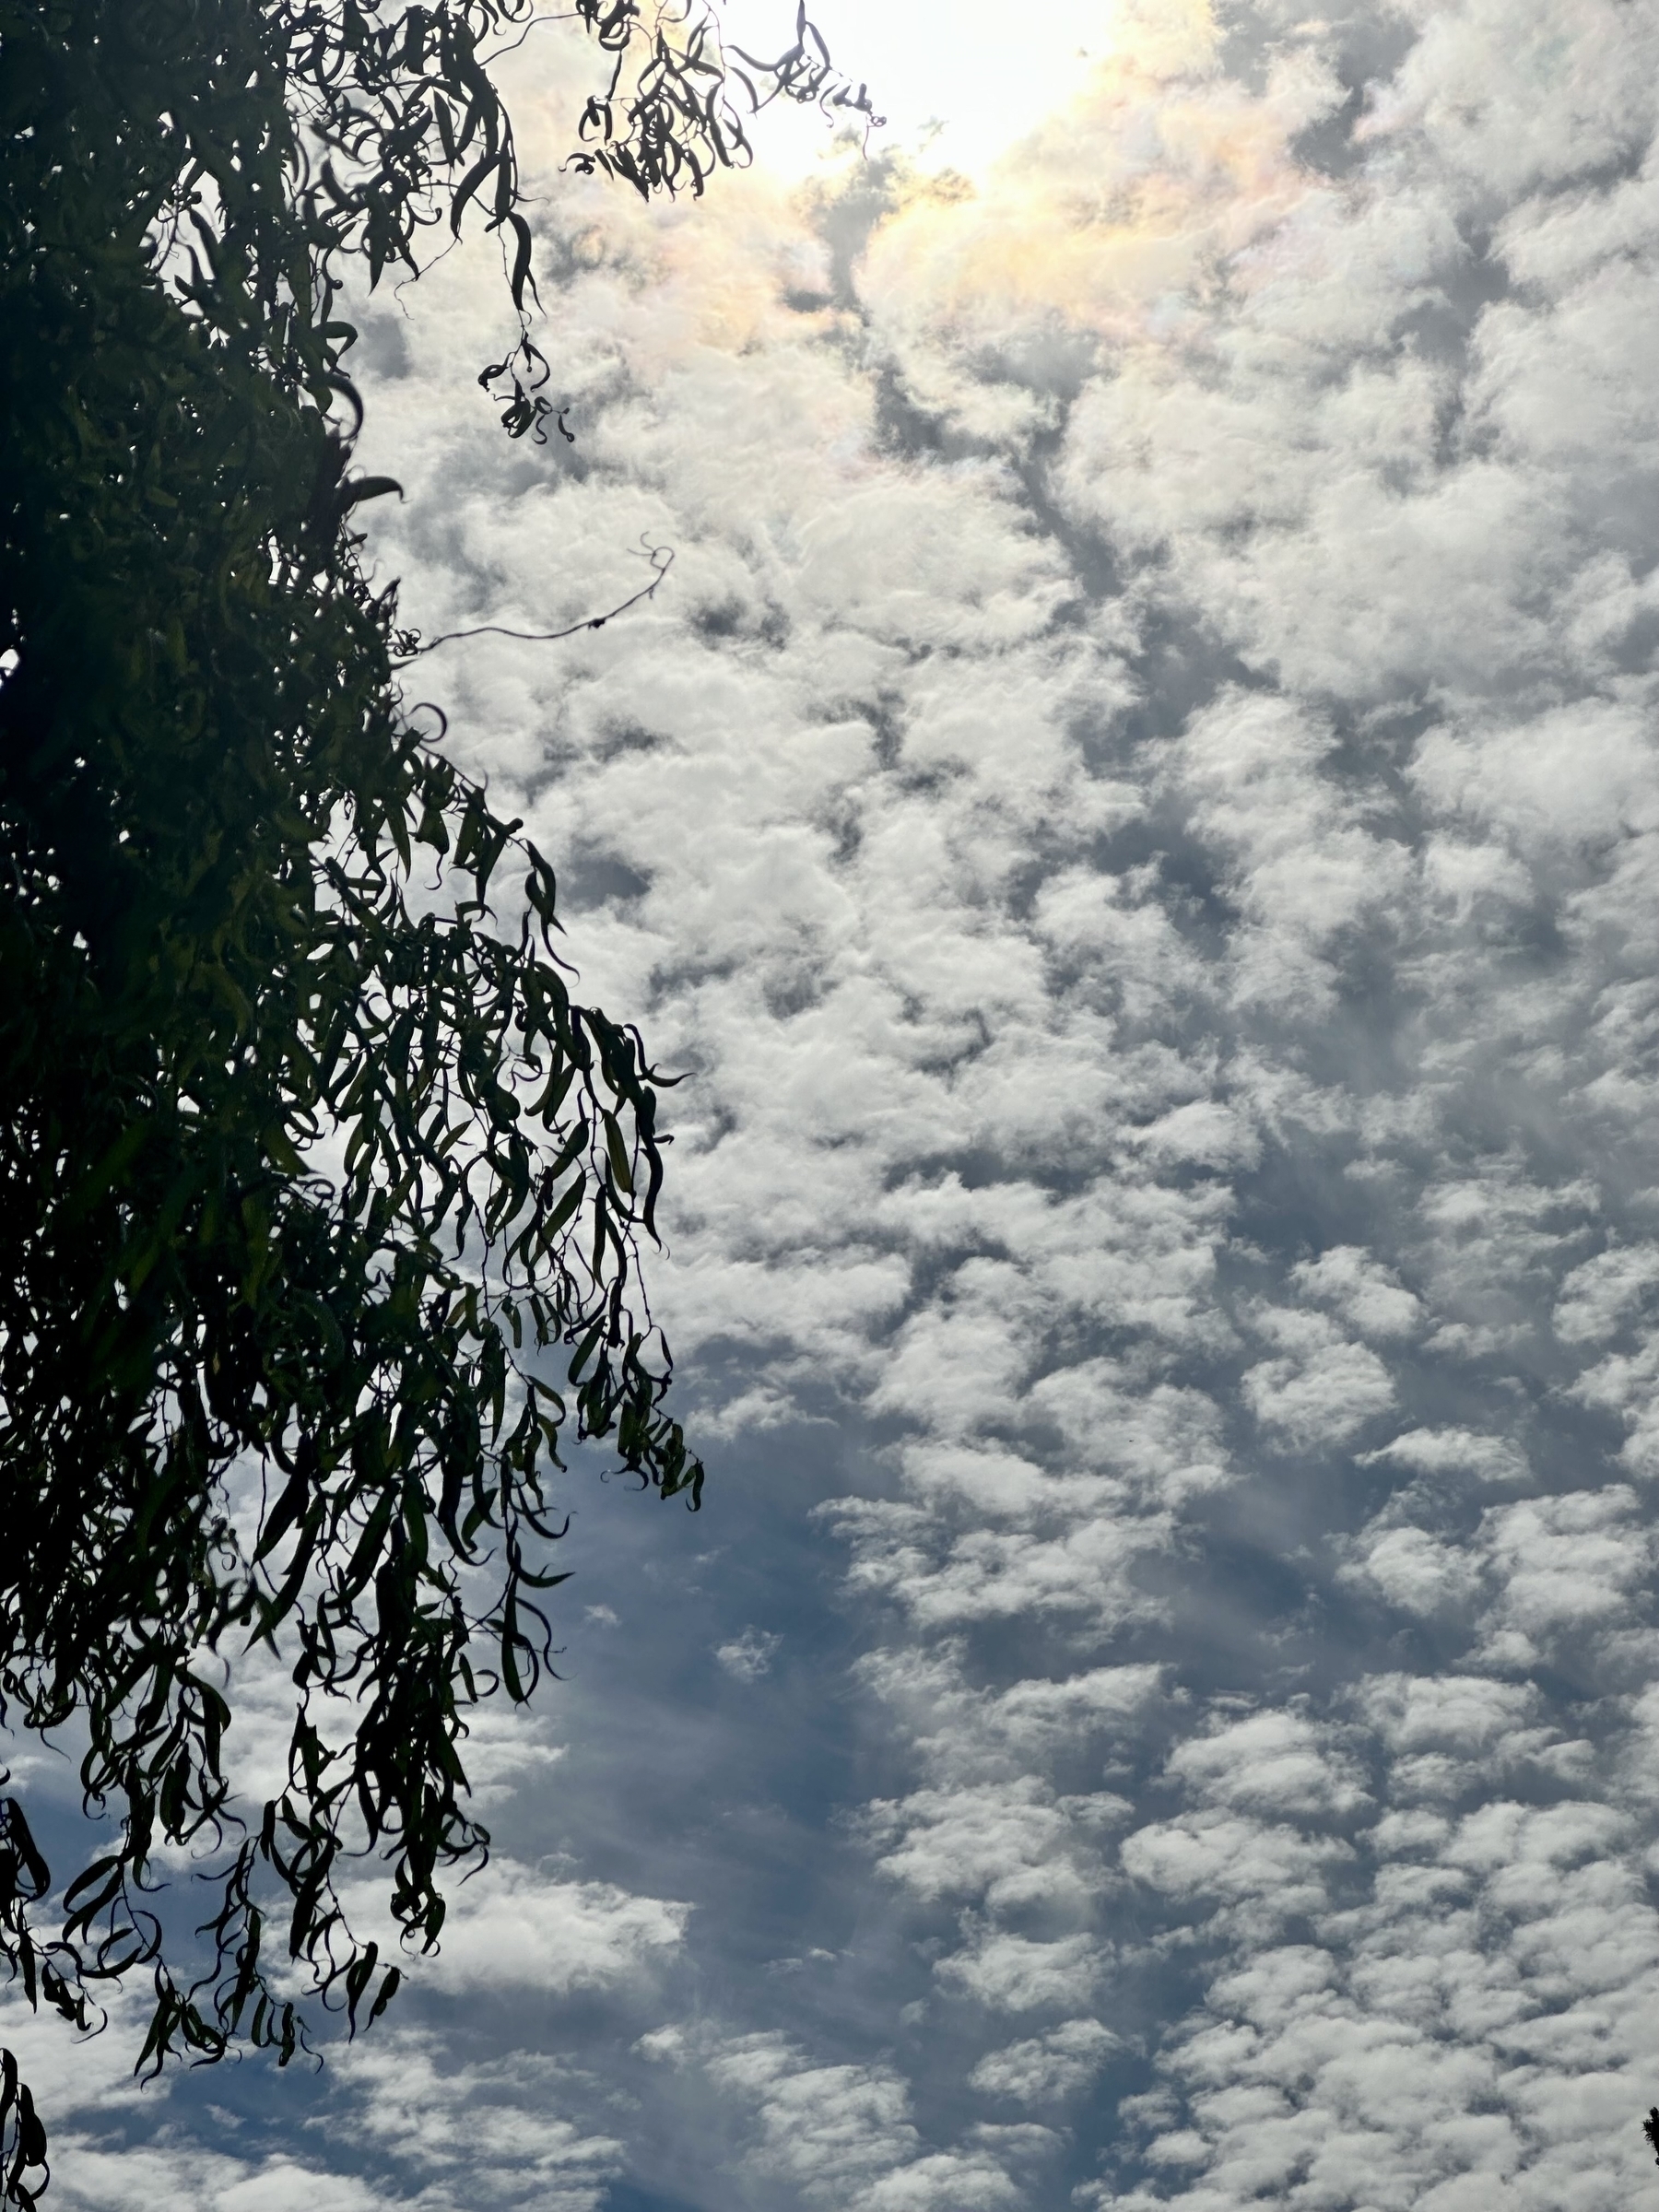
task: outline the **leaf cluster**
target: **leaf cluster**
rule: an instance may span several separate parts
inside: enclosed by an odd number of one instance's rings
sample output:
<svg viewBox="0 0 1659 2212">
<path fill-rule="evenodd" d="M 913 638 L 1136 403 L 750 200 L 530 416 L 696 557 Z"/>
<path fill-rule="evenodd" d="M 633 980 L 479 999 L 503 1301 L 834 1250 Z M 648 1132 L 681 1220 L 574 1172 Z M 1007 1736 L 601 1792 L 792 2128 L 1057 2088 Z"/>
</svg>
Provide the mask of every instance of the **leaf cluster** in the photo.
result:
<svg viewBox="0 0 1659 2212">
<path fill-rule="evenodd" d="M 656 191 L 701 193 L 716 169 L 746 166 L 753 158 L 745 120 L 778 99 L 818 108 L 830 121 L 856 119 L 863 138 L 881 124 L 865 83 L 854 85 L 834 68 L 830 51 L 801 0 L 793 43 L 771 62 L 723 44 L 715 11 L 700 0 L 643 10 L 636 0 L 576 0 L 576 13 L 614 59 L 607 87 L 589 97 L 580 124 L 581 147 L 569 165 L 582 172 L 601 171 L 630 185 L 647 199 Z"/>
</svg>

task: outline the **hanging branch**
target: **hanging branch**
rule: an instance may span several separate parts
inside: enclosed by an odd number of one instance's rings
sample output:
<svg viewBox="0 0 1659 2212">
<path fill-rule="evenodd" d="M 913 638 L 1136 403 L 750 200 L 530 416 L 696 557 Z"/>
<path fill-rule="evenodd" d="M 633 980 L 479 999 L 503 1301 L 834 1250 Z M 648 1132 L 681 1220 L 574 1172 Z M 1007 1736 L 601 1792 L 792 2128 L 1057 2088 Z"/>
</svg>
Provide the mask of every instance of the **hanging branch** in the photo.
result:
<svg viewBox="0 0 1659 2212">
<path fill-rule="evenodd" d="M 29 2001 L 93 2028 L 99 1994 L 146 1973 L 155 1993 L 139 2068 L 258 2046 L 286 2064 L 308 2047 L 306 1995 L 356 2033 L 394 1999 L 403 1967 L 349 1927 L 341 1874 L 365 1856 L 384 1875 L 403 1951 L 438 1945 L 449 1880 L 488 1853 L 463 1760 L 471 1706 L 499 1689 L 523 1702 L 549 1664 L 562 1514 L 551 1500 L 569 1435 L 603 1440 L 644 1490 L 698 1506 L 705 1477 L 665 1405 L 673 1369 L 639 1279 L 665 1174 L 659 1076 L 636 1029 L 573 998 L 557 957 L 554 870 L 409 724 L 397 668 L 464 633 L 415 641 L 359 565 L 356 507 L 396 486 L 348 470 L 361 407 L 344 364 L 356 333 L 335 312 L 347 267 L 418 275 L 427 233 L 460 237 L 470 211 L 502 240 L 519 343 L 487 373 L 511 436 L 546 434 L 545 360 L 528 335 L 536 299 L 514 136 L 485 57 L 535 18 L 531 0 L 0 0 L 9 121 L 0 139 L 0 406 L 8 477 L 0 522 L 0 1723 L 83 1735 L 83 1802 L 115 1832 L 59 1888 L 15 1797 L 0 1803 L 0 1951 Z M 780 62 L 731 73 L 708 18 L 606 4 L 577 9 L 605 55 L 610 90 L 583 116 L 582 165 L 670 192 L 748 157 L 741 115 L 780 97 L 869 118 L 806 23 Z M 284 1778 L 242 1826 L 223 1753 L 235 1698 L 220 1665 L 258 1643 L 289 1665 L 295 1700 Z M 0 2055 L 0 2200 L 29 2212 L 46 2183 L 44 2130 L 13 2058 Z M 184 1958 L 148 1900 L 174 1853 L 200 1859 L 211 1906 Z M 524 919 L 500 929 L 490 899 L 511 852 Z M 655 594 L 673 555 L 648 546 L 653 580 L 590 628 Z M 229 1487 L 254 1469 L 259 1510 L 241 1517 Z"/>
</svg>

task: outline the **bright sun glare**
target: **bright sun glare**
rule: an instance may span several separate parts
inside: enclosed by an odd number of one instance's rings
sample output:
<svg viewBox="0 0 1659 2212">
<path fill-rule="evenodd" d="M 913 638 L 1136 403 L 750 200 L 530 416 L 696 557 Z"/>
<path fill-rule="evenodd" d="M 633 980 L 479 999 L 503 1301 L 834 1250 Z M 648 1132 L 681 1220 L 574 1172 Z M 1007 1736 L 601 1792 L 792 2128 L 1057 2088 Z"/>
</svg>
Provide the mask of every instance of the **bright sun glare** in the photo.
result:
<svg viewBox="0 0 1659 2212">
<path fill-rule="evenodd" d="M 1050 0 L 1042 11 L 1013 11 L 1004 0 L 965 0 L 944 7 L 930 0 L 815 0 L 811 9 L 840 67 L 866 81 L 888 126 L 880 137 L 935 166 L 949 165 L 976 176 L 1081 87 L 1105 50 L 1116 11 L 1111 0 Z M 775 53 L 793 29 L 792 0 L 725 0 L 723 13 L 730 38 L 759 55 Z M 816 165 L 823 145 L 822 125 L 767 134 L 766 165 L 806 170 Z"/>
</svg>

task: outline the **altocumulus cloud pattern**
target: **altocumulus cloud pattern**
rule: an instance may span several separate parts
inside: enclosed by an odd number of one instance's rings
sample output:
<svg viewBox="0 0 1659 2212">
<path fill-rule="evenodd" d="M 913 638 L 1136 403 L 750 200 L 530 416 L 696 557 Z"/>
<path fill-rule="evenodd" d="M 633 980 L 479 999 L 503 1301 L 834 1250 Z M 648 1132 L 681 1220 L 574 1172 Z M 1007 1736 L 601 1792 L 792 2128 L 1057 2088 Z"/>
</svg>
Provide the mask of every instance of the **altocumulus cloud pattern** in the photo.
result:
<svg viewBox="0 0 1659 2212">
<path fill-rule="evenodd" d="M 1641 0 L 1410 0 L 1334 18 L 1149 3 L 1111 17 L 1112 49 L 1085 90 L 971 185 L 877 151 L 795 186 L 761 171 L 665 217 L 558 176 L 569 58 L 526 49 L 515 89 L 523 138 L 542 136 L 552 375 L 579 441 L 527 454 L 467 401 L 494 274 L 461 256 L 370 316 L 370 466 L 395 465 L 411 495 L 374 543 L 423 626 L 567 622 L 632 590 L 640 539 L 677 548 L 672 584 L 626 621 L 559 648 L 477 639 L 420 665 L 458 747 L 560 864 L 582 978 L 678 1068 L 671 1240 L 658 1300 L 715 1474 L 702 1521 L 654 1513 L 575 1468 L 565 1670 L 535 1724 L 478 1739 L 499 1853 L 399 2023 L 310 2079 L 123 2087 L 117 2049 L 30 2042 L 63 2129 L 61 2205 L 505 2212 L 1628 2212 L 1657 2190 L 1638 2122 L 1659 2090 L 1659 1663 L 1650 1556 L 1659 1450 L 1659 16 Z"/>
</svg>

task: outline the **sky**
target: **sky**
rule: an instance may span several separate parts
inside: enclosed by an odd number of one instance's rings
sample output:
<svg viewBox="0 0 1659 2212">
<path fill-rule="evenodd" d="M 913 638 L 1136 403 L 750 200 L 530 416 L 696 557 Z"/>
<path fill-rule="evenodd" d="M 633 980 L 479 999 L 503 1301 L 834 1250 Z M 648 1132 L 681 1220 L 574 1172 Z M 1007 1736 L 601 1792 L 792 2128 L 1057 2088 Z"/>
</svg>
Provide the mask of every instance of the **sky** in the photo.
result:
<svg viewBox="0 0 1659 2212">
<path fill-rule="evenodd" d="M 135 2088 L 121 2028 L 86 2046 L 5 2012 L 54 2124 L 61 2212 L 1627 2212 L 1659 2196 L 1639 2120 L 1659 2093 L 1659 1676 L 1652 1534 L 1659 1452 L 1658 932 L 1659 14 L 1646 0 L 1404 0 L 1313 18 L 1277 0 L 1060 0 L 1046 12 L 822 0 L 824 32 L 890 118 L 864 151 L 787 118 L 762 117 L 756 167 L 667 208 L 559 172 L 589 57 L 563 28 L 532 38 L 504 76 L 536 198 L 547 359 L 575 442 L 508 442 L 474 380 L 501 326 L 499 267 L 483 240 L 364 309 L 365 466 L 401 477 L 369 548 L 420 627 L 559 628 L 629 595 L 653 546 L 676 559 L 652 602 L 560 645 L 474 639 L 419 664 L 456 752 L 555 859 L 582 985 L 681 1072 L 653 1299 L 711 1481 L 697 1518 L 571 1463 L 560 1670 L 529 1719 L 480 1722 L 473 1767 L 498 1852 L 456 1901 L 443 1952 L 368 2040 L 281 2077 L 253 2063 Z M 251 1682 L 240 1754 L 255 1778 L 278 1692 Z M 742 0 L 738 35 L 765 45 L 775 0 Z"/>
</svg>

